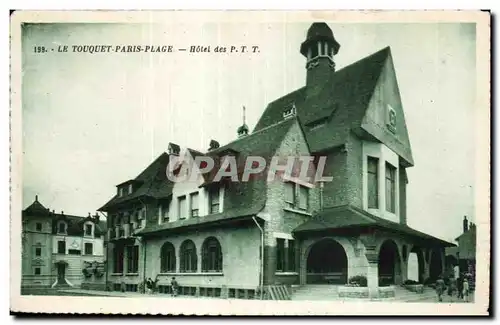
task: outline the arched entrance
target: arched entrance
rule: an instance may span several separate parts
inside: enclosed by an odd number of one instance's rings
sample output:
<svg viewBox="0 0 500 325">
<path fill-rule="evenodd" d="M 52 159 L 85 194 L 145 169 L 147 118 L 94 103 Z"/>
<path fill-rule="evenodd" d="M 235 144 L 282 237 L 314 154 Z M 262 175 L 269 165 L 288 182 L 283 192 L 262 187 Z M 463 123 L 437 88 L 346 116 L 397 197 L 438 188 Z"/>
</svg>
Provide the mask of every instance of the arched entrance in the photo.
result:
<svg viewBox="0 0 500 325">
<path fill-rule="evenodd" d="M 307 284 L 343 284 L 347 283 L 347 270 L 348 266 L 347 255 L 342 245 L 332 239 L 322 239 L 311 246 L 307 259 Z"/>
<path fill-rule="evenodd" d="M 416 281 L 423 283 L 424 279 L 425 266 L 423 250 L 419 246 L 414 246 L 411 250 L 409 256 L 407 264 L 408 276 L 407 274 L 408 279 Z"/>
<path fill-rule="evenodd" d="M 401 281 L 401 263 L 399 254 L 397 246 L 395 242 L 391 240 L 386 240 L 380 248 L 379 255 L 378 269 L 379 281 L 379 286 L 385 286 L 395 284 L 399 284 Z"/>
<path fill-rule="evenodd" d="M 442 266 L 443 268 L 442 258 L 440 252 L 434 249 L 431 251 L 431 255 L 429 269 L 429 275 L 430 279 L 434 282 L 438 279 L 439 276 L 443 274 L 443 271 Z"/>
</svg>

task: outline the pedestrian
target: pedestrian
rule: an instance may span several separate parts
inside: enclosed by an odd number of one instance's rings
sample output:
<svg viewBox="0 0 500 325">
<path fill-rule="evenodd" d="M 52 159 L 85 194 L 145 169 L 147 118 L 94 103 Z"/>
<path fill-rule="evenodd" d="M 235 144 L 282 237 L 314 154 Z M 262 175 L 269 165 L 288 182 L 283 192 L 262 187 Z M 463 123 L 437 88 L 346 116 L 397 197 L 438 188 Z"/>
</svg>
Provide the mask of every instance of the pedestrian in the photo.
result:
<svg viewBox="0 0 500 325">
<path fill-rule="evenodd" d="M 176 277 L 172 277 L 171 283 L 172 295 L 174 297 L 176 297 L 178 292 L 178 283 L 175 278 Z"/>
<path fill-rule="evenodd" d="M 470 301 L 469 300 L 469 284 L 468 277 L 464 277 L 463 282 L 463 295 L 462 293 L 463 299 L 466 302 Z"/>
<path fill-rule="evenodd" d="M 147 293 L 150 294 L 152 293 L 153 282 L 151 278 L 148 278 L 146 281 L 146 283 Z"/>
<path fill-rule="evenodd" d="M 442 276 L 439 276 L 438 280 L 436 282 L 436 292 L 438 296 L 439 302 L 441 302 L 443 301 L 442 296 L 445 290 L 445 284 Z"/>
<path fill-rule="evenodd" d="M 460 274 L 458 279 L 457 282 L 457 298 L 459 299 L 463 299 L 463 288 L 464 278 L 462 274 Z"/>
<path fill-rule="evenodd" d="M 453 297 L 457 287 L 457 281 L 452 275 L 449 280 L 448 290 L 448 294 L 450 297 L 453 302 Z"/>
</svg>

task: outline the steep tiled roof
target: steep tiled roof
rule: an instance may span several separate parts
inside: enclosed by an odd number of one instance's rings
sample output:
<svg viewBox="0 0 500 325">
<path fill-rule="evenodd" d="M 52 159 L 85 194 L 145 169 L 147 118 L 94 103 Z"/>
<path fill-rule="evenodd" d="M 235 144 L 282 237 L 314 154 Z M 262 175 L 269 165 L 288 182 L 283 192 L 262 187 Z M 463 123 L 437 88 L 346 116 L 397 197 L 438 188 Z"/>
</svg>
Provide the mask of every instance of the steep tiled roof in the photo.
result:
<svg viewBox="0 0 500 325">
<path fill-rule="evenodd" d="M 340 206 L 326 209 L 316 214 L 309 220 L 294 229 L 294 233 L 298 234 L 301 233 L 315 232 L 336 229 L 347 229 L 355 227 L 378 227 L 407 234 L 413 236 L 427 240 L 436 241 L 445 246 L 456 246 L 451 243 L 416 230 L 404 224 L 396 223 L 376 216 L 356 207 L 348 205 Z"/>
<path fill-rule="evenodd" d="M 251 215 L 255 215 L 263 209 L 265 205 L 267 192 L 267 182 L 266 178 L 260 177 L 250 178 L 248 182 L 227 182 L 225 190 L 224 212 L 204 217 L 188 219 L 160 225 L 149 225 L 139 233 L 142 235 L 174 228 L 192 226 L 191 223 L 219 222 L 224 220 L 235 219 Z M 243 160 L 247 155 L 259 156 L 268 160 L 275 154 L 283 139 L 292 125 L 296 122 L 296 118 L 291 118 L 246 136 L 238 139 L 216 150 L 212 150 L 208 154 L 212 156 L 225 152 L 229 149 L 239 152 L 239 160 Z M 205 175 L 208 184 L 210 178 L 216 175 Z"/>
<path fill-rule="evenodd" d="M 122 196 L 115 195 L 115 196 L 98 210 L 102 211 L 106 211 L 113 206 L 139 197 L 148 196 L 157 198 L 166 197 L 172 193 L 173 183 L 169 181 L 166 175 L 166 172 L 169 161 L 169 155 L 164 152 L 134 179 L 140 186 L 130 194 Z"/>
<path fill-rule="evenodd" d="M 26 216 L 32 216 L 30 215 L 37 216 L 44 216 L 49 214 L 50 210 L 46 208 L 38 201 L 38 197 L 36 197 L 34 202 L 24 210 L 23 211 L 23 215 Z"/>
<path fill-rule="evenodd" d="M 316 93 L 309 96 L 306 95 L 306 87 L 301 88 L 269 104 L 255 127 L 255 132 L 283 119 L 283 112 L 286 106 L 295 103 L 297 114 L 304 127 L 308 144 L 313 152 L 325 150 L 345 143 L 350 131 L 360 127 L 367 108 L 384 65 L 390 53 L 389 46 L 334 73 L 329 82 L 325 82 L 323 89 Z M 311 125 L 320 120 L 326 120 L 328 124 L 323 127 L 311 129 Z"/>
<path fill-rule="evenodd" d="M 46 208 L 39 201 L 37 196 L 32 204 L 22 211 L 23 218 L 34 218 L 47 217 L 52 220 L 52 229 L 53 233 L 57 233 L 57 222 L 60 220 L 64 220 L 67 224 L 67 235 L 82 236 L 84 232 L 83 225 L 85 221 L 92 221 L 95 225 L 95 235 L 98 236 L 105 234 L 107 227 L 105 220 L 100 220 L 96 222 L 96 216 L 93 217 L 89 216 L 85 217 L 73 215 L 69 215 L 62 213 L 56 213 Z"/>
</svg>

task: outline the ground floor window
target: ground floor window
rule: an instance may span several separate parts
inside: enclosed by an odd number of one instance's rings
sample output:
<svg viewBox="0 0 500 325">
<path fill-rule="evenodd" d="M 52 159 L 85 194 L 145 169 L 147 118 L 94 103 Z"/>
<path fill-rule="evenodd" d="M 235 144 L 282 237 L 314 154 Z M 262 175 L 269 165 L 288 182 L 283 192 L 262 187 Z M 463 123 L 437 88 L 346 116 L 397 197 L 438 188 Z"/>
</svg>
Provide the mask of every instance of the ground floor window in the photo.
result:
<svg viewBox="0 0 500 325">
<path fill-rule="evenodd" d="M 127 273 L 138 273 L 139 252 L 139 247 L 136 245 L 132 246 L 127 246 Z"/>
<path fill-rule="evenodd" d="M 276 272 L 296 272 L 296 259 L 295 242 L 293 239 L 289 239 L 277 238 L 276 255 Z"/>
<path fill-rule="evenodd" d="M 205 241 L 202 247 L 202 272 L 222 272 L 223 267 L 222 266 L 222 259 L 223 261 L 221 247 L 219 241 L 214 237 L 208 237 Z"/>
<path fill-rule="evenodd" d="M 172 243 L 168 242 L 164 243 L 161 249 L 160 263 L 162 273 L 171 272 L 175 272 L 176 266 L 176 262 L 175 249 Z"/>
<path fill-rule="evenodd" d="M 113 272 L 116 273 L 123 273 L 124 263 L 124 248 L 121 246 L 117 247 L 115 247 L 114 252 L 114 268 Z"/>
<path fill-rule="evenodd" d="M 197 272 L 197 258 L 196 247 L 193 241 L 189 240 L 185 240 L 181 245 L 180 250 L 180 272 Z"/>
</svg>

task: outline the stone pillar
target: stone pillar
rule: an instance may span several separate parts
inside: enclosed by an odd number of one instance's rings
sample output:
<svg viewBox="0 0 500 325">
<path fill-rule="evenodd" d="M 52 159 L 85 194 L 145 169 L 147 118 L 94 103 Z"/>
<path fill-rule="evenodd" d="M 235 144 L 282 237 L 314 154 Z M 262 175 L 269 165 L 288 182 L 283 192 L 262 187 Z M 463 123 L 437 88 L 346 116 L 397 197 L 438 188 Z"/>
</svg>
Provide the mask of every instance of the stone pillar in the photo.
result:
<svg viewBox="0 0 500 325">
<path fill-rule="evenodd" d="M 408 265 L 409 253 L 406 259 L 403 256 L 400 270 L 401 268 L 401 283 L 402 283 L 408 279 Z"/>
<path fill-rule="evenodd" d="M 369 299 L 379 298 L 379 288 L 378 284 L 379 280 L 378 271 L 378 263 L 379 261 L 377 249 L 377 239 L 374 233 L 369 235 L 365 235 L 360 238 L 363 243 L 365 247 L 365 255 L 367 259 L 368 263 L 367 276 L 367 283 L 369 295 Z"/>
</svg>

